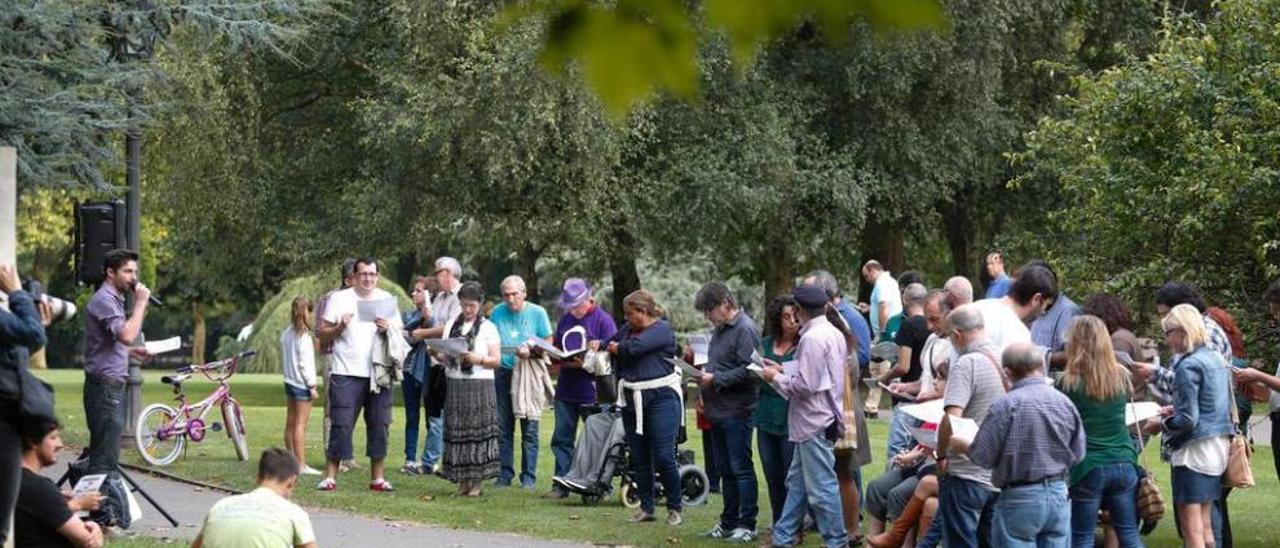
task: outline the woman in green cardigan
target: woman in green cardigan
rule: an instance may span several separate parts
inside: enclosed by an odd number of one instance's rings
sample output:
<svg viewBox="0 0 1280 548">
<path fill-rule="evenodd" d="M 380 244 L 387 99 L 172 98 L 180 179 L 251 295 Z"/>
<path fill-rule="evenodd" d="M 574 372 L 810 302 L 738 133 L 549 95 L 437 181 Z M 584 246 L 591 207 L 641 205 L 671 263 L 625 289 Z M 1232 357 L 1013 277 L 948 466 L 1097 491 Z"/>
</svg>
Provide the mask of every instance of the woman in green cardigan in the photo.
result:
<svg viewBox="0 0 1280 548">
<path fill-rule="evenodd" d="M 768 489 L 768 493 L 774 522 L 779 519 L 786 497 L 786 476 L 791 464 L 794 447 L 788 438 L 788 402 L 768 383 L 760 379 L 761 386 L 758 404 L 754 414 L 754 422 L 757 429 L 758 450 Z M 789 295 L 775 298 L 769 305 L 766 314 L 766 335 L 761 342 L 761 353 L 765 358 L 788 367 L 793 360 L 799 337 L 799 324 L 796 314 L 796 304 Z"/>
<path fill-rule="evenodd" d="M 1122 547 L 1141 547 L 1135 496 L 1138 487 L 1137 456 L 1126 422 L 1125 407 L 1131 397 L 1129 372 L 1117 362 L 1108 330 L 1102 320 L 1094 316 L 1082 315 L 1073 320 L 1068 333 L 1066 371 L 1056 386 L 1075 404 L 1083 421 L 1086 435 L 1086 453 L 1084 459 L 1070 470 L 1070 495 L 1072 507 L 1072 547 L 1093 547 L 1099 507 L 1109 510 L 1113 527 Z"/>
</svg>

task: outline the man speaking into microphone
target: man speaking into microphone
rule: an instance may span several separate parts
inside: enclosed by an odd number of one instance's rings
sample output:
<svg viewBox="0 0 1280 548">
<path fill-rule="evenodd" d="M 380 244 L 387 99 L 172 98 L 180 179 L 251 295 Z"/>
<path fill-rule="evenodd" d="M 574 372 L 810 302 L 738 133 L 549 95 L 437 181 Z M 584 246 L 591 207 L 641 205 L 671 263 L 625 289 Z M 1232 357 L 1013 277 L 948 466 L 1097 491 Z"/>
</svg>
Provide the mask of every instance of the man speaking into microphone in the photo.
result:
<svg viewBox="0 0 1280 548">
<path fill-rule="evenodd" d="M 141 332 L 144 317 L 151 299 L 150 290 L 138 281 L 138 253 L 125 249 L 117 249 L 107 253 L 104 258 L 104 278 L 86 307 L 84 409 L 90 435 L 88 473 L 114 473 L 118 462 L 123 430 L 126 423 L 126 393 L 130 356 L 140 360 L 147 359 L 146 349 L 132 345 Z M 132 313 L 125 317 L 125 294 L 133 292 Z"/>
</svg>

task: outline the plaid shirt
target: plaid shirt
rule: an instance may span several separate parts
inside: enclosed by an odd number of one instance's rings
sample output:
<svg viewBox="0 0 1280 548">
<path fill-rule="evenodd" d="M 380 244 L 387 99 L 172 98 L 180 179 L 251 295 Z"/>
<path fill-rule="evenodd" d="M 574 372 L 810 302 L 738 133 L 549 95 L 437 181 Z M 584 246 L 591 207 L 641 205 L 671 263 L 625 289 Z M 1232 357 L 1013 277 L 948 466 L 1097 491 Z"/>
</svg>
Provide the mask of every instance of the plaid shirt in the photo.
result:
<svg viewBox="0 0 1280 548">
<path fill-rule="evenodd" d="M 1174 373 L 1173 368 L 1182 357 L 1182 354 L 1174 354 L 1167 367 L 1162 366 L 1155 369 L 1149 383 L 1154 399 L 1163 405 L 1168 405 L 1172 403 L 1171 395 L 1173 391 Z M 1232 363 L 1233 353 L 1230 341 L 1224 330 L 1209 315 L 1204 315 L 1203 319 L 1207 337 L 1206 345 L 1211 349 L 1219 352 L 1227 363 Z"/>
</svg>

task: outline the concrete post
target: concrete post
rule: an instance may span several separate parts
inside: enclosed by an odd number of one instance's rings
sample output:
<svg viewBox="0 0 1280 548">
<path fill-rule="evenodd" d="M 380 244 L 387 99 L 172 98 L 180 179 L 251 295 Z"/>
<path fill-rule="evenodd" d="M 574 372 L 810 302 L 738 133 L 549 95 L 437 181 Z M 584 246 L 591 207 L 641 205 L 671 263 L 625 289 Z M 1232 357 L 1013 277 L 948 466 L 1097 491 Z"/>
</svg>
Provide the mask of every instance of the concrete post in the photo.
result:
<svg viewBox="0 0 1280 548">
<path fill-rule="evenodd" d="M 16 178 L 17 160 L 16 147 L 0 147 L 0 263 L 7 264 L 16 264 L 16 217 L 17 183 Z"/>
</svg>

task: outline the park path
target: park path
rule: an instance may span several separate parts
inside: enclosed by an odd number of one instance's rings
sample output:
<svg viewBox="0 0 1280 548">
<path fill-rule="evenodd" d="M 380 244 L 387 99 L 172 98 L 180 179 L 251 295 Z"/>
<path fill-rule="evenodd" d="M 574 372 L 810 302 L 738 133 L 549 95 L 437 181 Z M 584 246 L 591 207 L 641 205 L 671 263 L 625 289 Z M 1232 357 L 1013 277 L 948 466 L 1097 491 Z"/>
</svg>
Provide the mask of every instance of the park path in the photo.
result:
<svg viewBox="0 0 1280 548">
<path fill-rule="evenodd" d="M 475 532 L 379 519 L 330 509 L 307 508 L 320 546 L 375 546 L 379 548 L 419 548 L 423 546 L 525 548 L 583 546 L 578 544 L 540 539 L 512 534 Z M 173 527 L 139 495 L 138 502 L 142 506 L 143 518 L 130 527 L 130 532 L 152 537 L 191 541 L 198 533 L 200 524 L 209 508 L 228 493 L 127 469 L 129 475 L 179 522 L 179 527 Z M 59 464 L 44 470 L 43 474 L 55 480 L 61 477 L 75 454 L 64 450 L 59 456 Z"/>
</svg>

